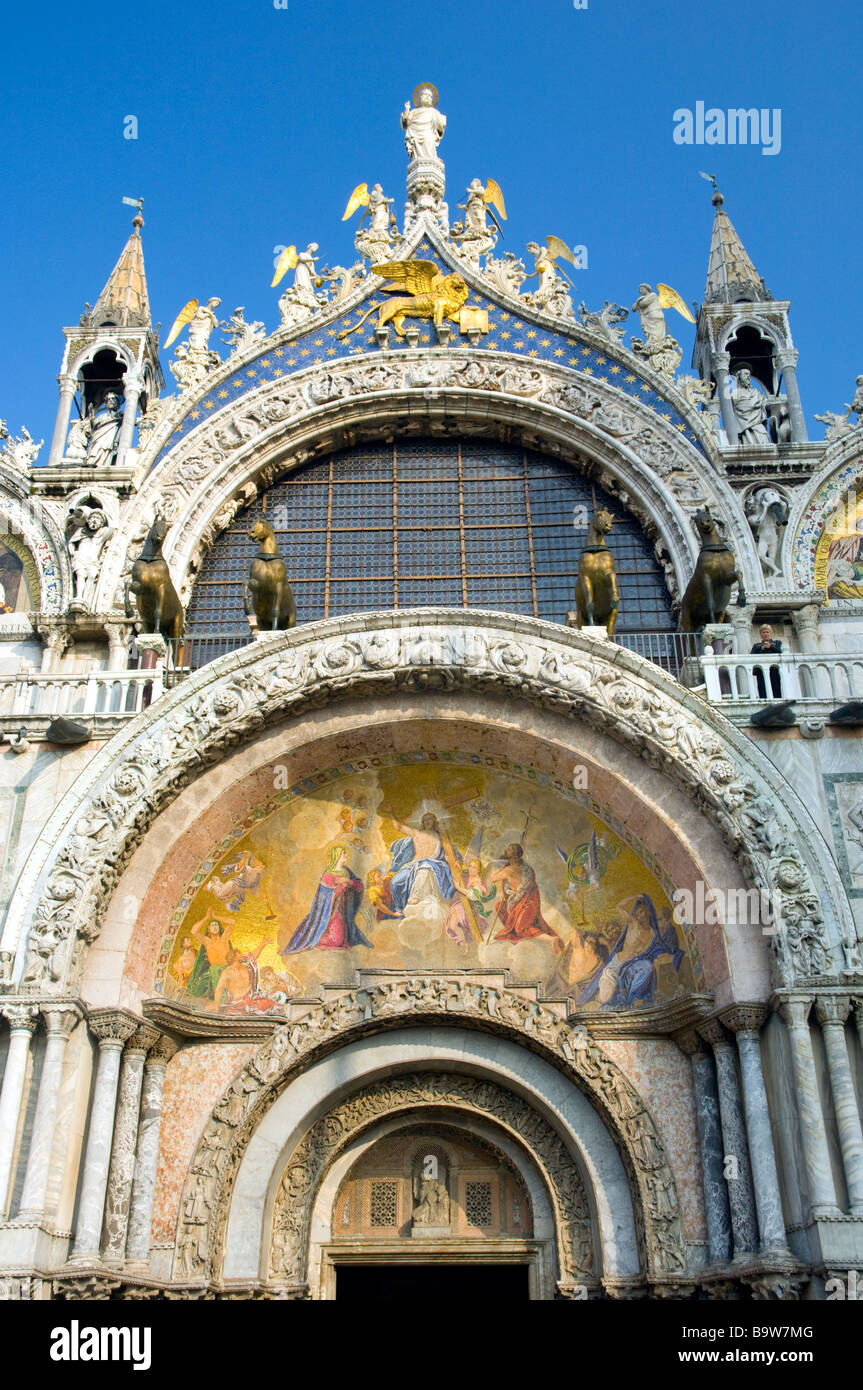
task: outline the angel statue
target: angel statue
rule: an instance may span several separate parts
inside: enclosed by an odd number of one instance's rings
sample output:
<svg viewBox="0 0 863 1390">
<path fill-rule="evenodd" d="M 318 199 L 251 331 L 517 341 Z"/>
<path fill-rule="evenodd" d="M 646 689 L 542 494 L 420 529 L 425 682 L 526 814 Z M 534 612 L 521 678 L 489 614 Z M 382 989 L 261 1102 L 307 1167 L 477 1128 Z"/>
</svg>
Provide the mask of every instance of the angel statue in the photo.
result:
<svg viewBox="0 0 863 1390">
<path fill-rule="evenodd" d="M 558 237 L 549 236 L 543 245 L 531 241 L 527 245 L 527 251 L 534 256 L 535 268 L 525 279 L 539 278 L 537 289 L 524 296 L 525 302 L 535 308 L 541 309 L 558 317 L 574 318 L 572 302 L 564 282 L 575 288 L 568 275 L 556 265 L 557 258 L 564 258 L 575 264 L 575 256 L 566 243 Z"/>
<path fill-rule="evenodd" d="M 478 264 L 480 257 L 496 245 L 498 234 L 503 235 L 501 224 L 493 209 L 497 209 L 502 219 L 507 220 L 502 191 L 496 181 L 490 178 L 485 186 L 479 178 L 474 178 L 466 190 L 466 203 L 457 205 L 465 211 L 464 223 L 454 223 L 451 230 L 452 240 L 457 243 L 459 254 Z M 487 221 L 489 215 L 494 223 L 494 229 L 490 228 Z"/>
<path fill-rule="evenodd" d="M 668 285 L 658 283 L 655 292 L 647 282 L 639 285 L 639 296 L 632 308 L 633 313 L 638 313 L 644 338 L 632 337 L 631 344 L 633 352 L 646 360 L 651 367 L 672 381 L 682 358 L 682 351 L 678 343 L 667 330 L 663 310 L 667 308 L 673 308 L 689 321 L 695 323 L 693 316 L 680 295 Z"/>
<path fill-rule="evenodd" d="M 220 361 L 219 354 L 209 348 L 209 338 L 219 323 L 215 311 L 221 303 L 220 298 L 214 297 L 202 306 L 197 299 L 191 299 L 179 313 L 172 326 L 164 345 L 167 350 L 184 329 L 188 329 L 187 343 L 179 346 L 176 350 L 174 360 L 169 363 L 169 368 L 180 386 L 182 392 L 193 390 Z"/>
<path fill-rule="evenodd" d="M 396 218 L 391 209 L 395 199 L 385 197 L 381 184 L 375 184 L 370 193 L 367 184 L 363 183 L 355 188 L 348 201 L 342 220 L 347 221 L 359 207 L 365 208 L 358 225 L 355 237 L 355 247 L 358 253 L 371 261 L 383 259 L 390 254 L 393 246 L 400 238 Z M 366 216 L 370 219 L 368 227 L 364 227 Z"/>
<path fill-rule="evenodd" d="M 413 92 L 413 107 L 407 101 L 401 116 L 401 125 L 405 132 L 405 145 L 411 160 L 438 160 L 437 147 L 445 131 L 446 117 L 437 109 L 438 93 L 433 84 L 422 83 Z"/>
<path fill-rule="evenodd" d="M 406 291 L 378 306 L 374 305 L 353 325 L 338 335 L 341 340 L 356 332 L 377 308 L 379 329 L 391 321 L 399 337 L 404 337 L 404 321 L 406 317 L 431 318 L 436 328 L 440 327 L 446 319 L 459 323 L 461 310 L 469 296 L 469 289 L 464 279 L 458 274 L 444 275 L 433 261 L 420 260 L 396 261 L 373 265 L 371 269 L 374 274 L 387 277 L 390 282 L 381 287 L 384 292 L 400 290 Z"/>
<path fill-rule="evenodd" d="M 322 284 L 322 278 L 317 272 L 315 263 L 319 247 L 317 243 L 310 243 L 304 252 L 298 252 L 295 246 L 286 247 L 279 256 L 271 286 L 276 287 L 290 268 L 294 270 L 294 282 L 284 292 L 278 301 L 283 326 L 291 328 L 301 323 L 327 302 L 327 293 L 318 293 Z"/>
</svg>

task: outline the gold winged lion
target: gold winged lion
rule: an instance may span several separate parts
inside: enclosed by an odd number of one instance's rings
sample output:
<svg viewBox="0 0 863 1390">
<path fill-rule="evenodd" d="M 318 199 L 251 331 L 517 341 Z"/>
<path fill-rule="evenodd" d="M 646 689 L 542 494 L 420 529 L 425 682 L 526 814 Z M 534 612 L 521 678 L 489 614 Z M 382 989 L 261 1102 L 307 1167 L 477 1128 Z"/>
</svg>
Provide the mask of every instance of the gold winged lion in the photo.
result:
<svg viewBox="0 0 863 1390">
<path fill-rule="evenodd" d="M 443 275 L 434 262 L 424 260 L 406 260 L 376 264 L 371 267 L 372 273 L 387 277 L 391 282 L 381 287 L 388 292 L 406 290 L 378 307 L 378 328 L 392 321 L 398 335 L 404 337 L 403 325 L 406 317 L 431 318 L 438 328 L 445 318 L 458 322 L 459 312 L 469 296 L 469 288 L 462 277 L 455 273 Z M 362 326 L 374 311 L 374 305 L 355 325 L 339 334 L 339 338 L 345 338 Z"/>
</svg>

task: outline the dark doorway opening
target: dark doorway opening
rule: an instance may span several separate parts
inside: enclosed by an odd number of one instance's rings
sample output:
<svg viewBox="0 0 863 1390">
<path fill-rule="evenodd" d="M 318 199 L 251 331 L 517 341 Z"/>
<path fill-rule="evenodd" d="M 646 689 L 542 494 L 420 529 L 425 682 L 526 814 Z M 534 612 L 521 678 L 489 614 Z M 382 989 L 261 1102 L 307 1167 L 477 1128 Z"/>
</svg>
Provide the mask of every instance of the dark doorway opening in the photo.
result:
<svg viewBox="0 0 863 1390">
<path fill-rule="evenodd" d="M 336 1299 L 342 1301 L 404 1301 L 422 1298 L 458 1299 L 463 1298 L 526 1301 L 529 1297 L 527 1264 L 418 1264 L 404 1263 L 395 1265 L 377 1264 L 349 1264 L 337 1266 Z"/>
</svg>

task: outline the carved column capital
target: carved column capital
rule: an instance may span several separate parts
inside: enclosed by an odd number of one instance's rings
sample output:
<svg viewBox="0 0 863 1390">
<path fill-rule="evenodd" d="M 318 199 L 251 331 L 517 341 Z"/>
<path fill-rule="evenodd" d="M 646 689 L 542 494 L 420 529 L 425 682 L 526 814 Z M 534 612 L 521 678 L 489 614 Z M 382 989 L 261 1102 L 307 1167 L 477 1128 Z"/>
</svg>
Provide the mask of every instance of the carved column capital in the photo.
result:
<svg viewBox="0 0 863 1390">
<path fill-rule="evenodd" d="M 694 1028 L 680 1030 L 674 1034 L 674 1040 L 684 1053 L 689 1057 L 693 1057 L 707 1054 L 704 1040 Z"/>
<path fill-rule="evenodd" d="M 731 1047 L 731 1042 L 728 1033 L 719 1018 L 715 1017 L 698 1024 L 697 1033 L 713 1047 Z"/>
<path fill-rule="evenodd" d="M 775 358 L 776 362 L 780 369 L 784 371 L 790 368 L 795 368 L 799 357 L 799 351 L 794 348 L 781 348 L 776 351 Z"/>
<path fill-rule="evenodd" d="M 92 1010 L 88 1015 L 88 1026 L 101 1045 L 107 1046 L 114 1044 L 120 1049 L 141 1024 L 141 1020 L 125 1010 L 106 1008 Z"/>
<path fill-rule="evenodd" d="M 6 1002 L 0 1010 L 13 1031 L 26 1031 L 32 1033 L 37 1026 L 39 1015 L 39 1009 L 37 1005 L 28 1003 Z"/>
<path fill-rule="evenodd" d="M 820 620 L 821 604 L 808 604 L 793 611 L 791 615 L 793 627 L 798 637 L 804 634 L 817 634 Z"/>
<path fill-rule="evenodd" d="M 166 1066 L 179 1048 L 179 1043 L 166 1034 L 161 1034 L 158 1039 L 149 1051 L 147 1060 L 149 1066 L 156 1065 Z"/>
<path fill-rule="evenodd" d="M 803 998 L 789 998 L 781 1002 L 778 1006 L 777 1011 L 790 1029 L 808 1028 L 808 1022 L 814 1000 Z"/>
<path fill-rule="evenodd" d="M 721 1018 L 726 1027 L 736 1034 L 749 1033 L 759 1035 L 762 1027 L 770 1011 L 766 1005 L 756 1002 L 735 1004 L 722 1011 Z"/>
<path fill-rule="evenodd" d="M 73 1001 L 52 1001 L 40 1004 L 40 1010 L 44 1019 L 46 1030 L 49 1036 L 58 1035 L 68 1037 L 72 1032 L 77 1024 L 84 1016 L 84 1011 L 81 1005 Z"/>
<path fill-rule="evenodd" d="M 66 373 L 60 373 L 57 378 L 61 395 L 74 396 L 77 389 L 77 381 L 74 375 Z"/>
<path fill-rule="evenodd" d="M 125 1044 L 124 1053 L 127 1057 L 133 1053 L 147 1055 L 159 1041 L 162 1035 L 158 1029 L 148 1024 L 140 1024 Z"/>
<path fill-rule="evenodd" d="M 728 371 L 730 367 L 731 359 L 729 352 L 716 351 L 712 353 L 711 364 L 714 372 Z"/>
<path fill-rule="evenodd" d="M 843 1027 L 851 1009 L 851 999 L 847 996 L 828 995 L 818 997 L 815 1002 L 815 1012 L 819 1022 L 823 1025 L 835 1024 Z"/>
</svg>

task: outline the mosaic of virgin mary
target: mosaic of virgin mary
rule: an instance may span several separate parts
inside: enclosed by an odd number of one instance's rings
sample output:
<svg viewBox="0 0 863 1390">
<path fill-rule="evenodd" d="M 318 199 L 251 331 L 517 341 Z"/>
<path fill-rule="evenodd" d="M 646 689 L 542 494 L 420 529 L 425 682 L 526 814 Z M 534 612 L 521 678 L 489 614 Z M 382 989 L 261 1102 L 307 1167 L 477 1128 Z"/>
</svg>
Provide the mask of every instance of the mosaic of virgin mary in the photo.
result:
<svg viewBox="0 0 863 1390">
<path fill-rule="evenodd" d="M 312 949 L 346 950 L 356 946 L 372 946 L 356 924 L 356 916 L 363 894 L 363 884 L 346 865 L 346 849 L 339 844 L 330 848 L 327 859 L 327 867 L 322 875 L 309 912 L 298 925 L 281 954 L 285 956 Z"/>
</svg>

